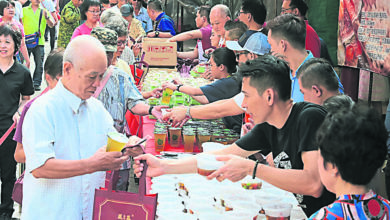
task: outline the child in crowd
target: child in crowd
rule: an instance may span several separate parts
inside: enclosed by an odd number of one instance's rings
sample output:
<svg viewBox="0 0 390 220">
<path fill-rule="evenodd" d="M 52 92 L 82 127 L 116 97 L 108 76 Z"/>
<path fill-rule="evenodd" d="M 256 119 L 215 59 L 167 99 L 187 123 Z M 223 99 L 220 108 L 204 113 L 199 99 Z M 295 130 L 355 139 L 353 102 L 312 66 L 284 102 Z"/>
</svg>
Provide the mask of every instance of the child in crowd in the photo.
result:
<svg viewBox="0 0 390 220">
<path fill-rule="evenodd" d="M 310 219 L 389 219 L 389 201 L 376 194 L 375 192 L 367 188 L 367 185 L 374 176 L 376 172 L 383 164 L 386 158 L 387 152 L 386 142 L 388 135 L 383 122 L 375 110 L 356 105 L 347 106 L 336 112 L 330 112 L 319 129 L 317 135 L 317 139 L 320 152 L 318 163 L 318 167 L 322 183 L 330 191 L 335 193 L 337 198 L 335 202 L 328 206 L 322 208 L 311 216 Z"/>
</svg>

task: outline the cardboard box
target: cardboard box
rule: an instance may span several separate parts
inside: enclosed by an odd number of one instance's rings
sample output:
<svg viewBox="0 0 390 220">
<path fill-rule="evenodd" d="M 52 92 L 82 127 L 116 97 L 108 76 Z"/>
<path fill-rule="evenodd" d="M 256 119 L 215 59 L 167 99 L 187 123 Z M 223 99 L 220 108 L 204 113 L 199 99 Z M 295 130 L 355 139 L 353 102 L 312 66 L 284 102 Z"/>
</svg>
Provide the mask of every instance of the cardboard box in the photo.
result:
<svg viewBox="0 0 390 220">
<path fill-rule="evenodd" d="M 151 66 L 176 66 L 177 62 L 177 43 L 175 42 L 166 42 L 168 38 L 144 38 L 143 41 L 142 48 L 145 53 L 144 61 L 148 63 Z"/>
</svg>

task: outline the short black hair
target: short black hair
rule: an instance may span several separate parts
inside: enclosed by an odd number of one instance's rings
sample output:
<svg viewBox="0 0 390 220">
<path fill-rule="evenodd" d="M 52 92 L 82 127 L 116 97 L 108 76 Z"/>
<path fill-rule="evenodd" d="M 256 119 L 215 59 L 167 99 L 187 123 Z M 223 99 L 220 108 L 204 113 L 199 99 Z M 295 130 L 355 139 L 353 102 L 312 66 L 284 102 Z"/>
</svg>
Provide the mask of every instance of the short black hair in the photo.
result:
<svg viewBox="0 0 390 220">
<path fill-rule="evenodd" d="M 302 16 L 305 16 L 308 9 L 308 7 L 304 0 L 291 0 L 290 5 L 289 3 L 290 8 L 297 8 Z"/>
<path fill-rule="evenodd" d="M 227 72 L 231 75 L 237 71 L 237 67 L 236 69 L 237 63 L 235 53 L 231 50 L 225 47 L 221 48 L 217 48 L 211 55 L 217 65 L 218 66 L 223 65 L 227 68 Z"/>
<path fill-rule="evenodd" d="M 99 0 L 101 4 L 109 4 L 109 0 Z"/>
<path fill-rule="evenodd" d="M 62 66 L 63 62 L 64 49 L 62 48 L 57 48 L 50 52 L 50 53 L 47 57 L 44 66 L 44 70 L 45 74 L 47 74 L 53 79 L 54 79 L 58 76 L 62 76 L 63 64 Z"/>
<path fill-rule="evenodd" d="M 299 49 L 305 49 L 306 33 L 306 25 L 303 19 L 291 14 L 284 14 L 276 17 L 272 20 L 267 23 L 267 28 L 272 31 L 272 37 L 279 37 L 287 40 L 294 48 Z"/>
<path fill-rule="evenodd" d="M 339 111 L 334 113 L 328 113 L 323 123 L 319 128 L 317 132 L 317 141 L 321 154 L 324 159 L 324 164 L 329 163 L 334 164 L 337 168 L 339 173 L 344 181 L 356 185 L 367 185 L 375 175 L 377 170 L 382 166 L 386 158 L 387 152 L 387 143 L 388 133 L 380 116 L 375 110 L 364 106 L 354 105 L 351 110 L 343 108 Z"/>
<path fill-rule="evenodd" d="M 257 24 L 263 25 L 265 21 L 267 15 L 267 11 L 265 6 L 262 1 L 263 0 L 243 0 L 242 3 L 241 10 L 242 8 L 243 12 L 250 13 Z"/>
<path fill-rule="evenodd" d="M 321 85 L 329 91 L 334 91 L 332 92 L 338 91 L 339 87 L 338 79 L 337 78 L 336 73 L 331 64 L 327 60 L 320 58 L 312 58 L 303 63 L 297 72 L 297 78 L 301 80 L 301 85 L 305 88 L 311 88 L 312 85 Z"/>
<path fill-rule="evenodd" d="M 354 102 L 350 96 L 346 95 L 342 94 L 344 95 L 336 95 L 329 98 L 324 101 L 323 106 L 327 111 L 329 113 L 335 112 L 340 110 L 341 108 L 350 109 L 352 108 L 355 103 Z"/>
<path fill-rule="evenodd" d="M 229 31 L 229 37 L 233 40 L 238 40 L 248 29 L 247 25 L 244 23 L 238 20 L 237 21 L 227 20 L 224 26 L 225 31 Z"/>
<path fill-rule="evenodd" d="M 3 16 L 4 16 L 4 9 L 10 5 L 13 5 L 11 6 L 15 7 L 15 3 L 12 1 L 2 0 L 4 1 L 0 1 L 0 15 Z"/>
<path fill-rule="evenodd" d="M 198 11 L 199 13 L 203 18 L 203 16 L 207 18 L 207 22 L 210 23 L 210 19 L 209 17 L 211 9 L 211 7 L 207 5 L 203 5 L 199 7 L 196 9 L 197 13 Z"/>
<path fill-rule="evenodd" d="M 87 18 L 86 13 L 89 9 L 90 7 L 95 6 L 99 6 L 99 7 L 101 11 L 102 7 L 100 1 L 92 0 L 84 0 L 80 7 L 81 20 L 86 20 Z"/>
<path fill-rule="evenodd" d="M 14 54 L 15 56 L 20 47 L 22 38 L 21 29 L 20 31 L 19 27 L 13 24 L 2 23 L 1 25 L 0 23 L 0 36 L 11 36 L 12 40 L 13 38 L 14 46 Z"/>
<path fill-rule="evenodd" d="M 159 0 L 149 0 L 147 4 L 147 8 L 148 7 L 153 10 L 158 11 L 158 12 L 163 11 L 162 4 Z"/>
<path fill-rule="evenodd" d="M 250 85 L 256 88 L 259 95 L 262 95 L 265 90 L 269 88 L 273 89 L 277 92 L 279 97 L 282 101 L 286 101 L 291 99 L 291 88 L 290 69 L 286 61 L 278 57 L 268 54 L 262 55 L 257 58 L 253 60 L 249 60 L 242 64 L 241 63 L 238 73 L 241 78 L 250 77 Z"/>
</svg>

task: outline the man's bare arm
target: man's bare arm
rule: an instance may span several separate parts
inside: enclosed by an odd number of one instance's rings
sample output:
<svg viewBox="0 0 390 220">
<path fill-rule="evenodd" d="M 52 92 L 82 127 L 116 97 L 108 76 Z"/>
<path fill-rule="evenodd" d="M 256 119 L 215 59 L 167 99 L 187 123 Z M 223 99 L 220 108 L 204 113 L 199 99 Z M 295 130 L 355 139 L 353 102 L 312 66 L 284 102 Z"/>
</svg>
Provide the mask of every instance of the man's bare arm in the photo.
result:
<svg viewBox="0 0 390 220">
<path fill-rule="evenodd" d="M 193 30 L 178 34 L 179 35 L 174 36 L 169 39 L 169 42 L 180 42 L 189 40 L 194 39 L 200 39 L 202 38 L 202 34 L 200 30 L 198 28 L 197 30 Z"/>
<path fill-rule="evenodd" d="M 281 169 L 264 165 L 260 165 L 257 169 L 256 176 L 268 182 L 269 183 L 287 191 L 299 194 L 310 195 L 314 197 L 318 197 L 322 194 L 323 186 L 320 180 L 317 165 L 318 151 L 309 151 L 307 152 L 303 152 L 301 157 L 304 165 L 303 170 L 291 169 Z M 249 172 L 253 172 L 254 162 L 252 168 Z"/>
<path fill-rule="evenodd" d="M 122 156 L 121 152 L 105 152 L 105 148 L 101 148 L 91 157 L 86 159 L 76 160 L 64 160 L 60 159 L 50 158 L 40 167 L 33 170 L 32 175 L 36 178 L 41 178 L 56 179 L 67 178 L 87 174 L 92 173 L 97 171 L 116 170 L 120 168 L 122 163 L 127 160 L 128 156 Z"/>
</svg>

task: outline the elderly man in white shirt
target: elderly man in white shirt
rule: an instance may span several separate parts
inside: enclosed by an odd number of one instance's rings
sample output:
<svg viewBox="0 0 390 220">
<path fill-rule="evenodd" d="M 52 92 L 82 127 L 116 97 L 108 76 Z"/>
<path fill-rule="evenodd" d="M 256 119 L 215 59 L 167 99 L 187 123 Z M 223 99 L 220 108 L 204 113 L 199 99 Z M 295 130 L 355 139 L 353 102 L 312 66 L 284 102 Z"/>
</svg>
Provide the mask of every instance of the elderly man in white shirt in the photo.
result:
<svg viewBox="0 0 390 220">
<path fill-rule="evenodd" d="M 119 152 L 105 152 L 105 145 L 107 141 L 107 133 L 115 130 L 113 126 L 113 120 L 100 101 L 91 97 L 99 85 L 107 66 L 107 59 L 104 47 L 97 39 L 90 36 L 85 35 L 76 38 L 71 41 L 64 53 L 63 76 L 55 88 L 35 101 L 26 115 L 23 127 L 23 143 L 26 155 L 26 170 L 23 189 L 24 195 L 22 209 L 22 219 L 27 220 L 43 219 L 48 220 L 70 219 L 75 220 L 87 220 L 92 219 L 93 202 L 95 189 L 104 186 L 105 175 L 102 171 L 119 169 L 121 165 L 128 157 Z M 129 144 L 134 143 L 136 138 L 131 138 Z"/>
</svg>

